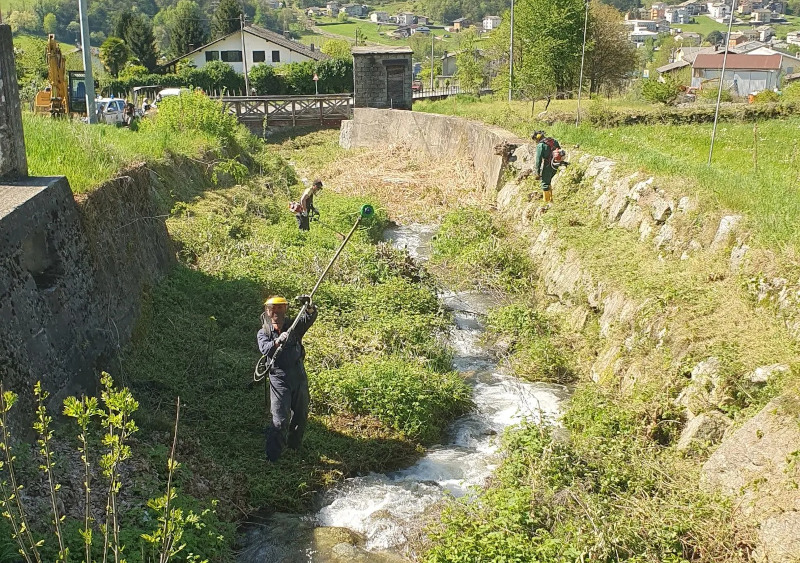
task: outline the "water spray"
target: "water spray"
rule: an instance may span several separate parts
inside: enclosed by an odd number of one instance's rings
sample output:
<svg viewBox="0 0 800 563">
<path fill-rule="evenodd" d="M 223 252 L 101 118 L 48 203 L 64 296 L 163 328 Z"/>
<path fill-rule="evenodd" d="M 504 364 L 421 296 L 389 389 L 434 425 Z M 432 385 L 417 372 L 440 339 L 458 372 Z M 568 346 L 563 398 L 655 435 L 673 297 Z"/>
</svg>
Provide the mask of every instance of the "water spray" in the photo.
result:
<svg viewBox="0 0 800 563">
<path fill-rule="evenodd" d="M 289 336 L 293 332 L 301 317 L 306 311 L 312 300 L 315 293 L 337 259 L 363 219 L 370 219 L 374 214 L 374 208 L 369 204 L 363 204 L 359 211 L 358 217 L 353 226 L 328 264 L 320 276 L 295 318 L 287 333 Z M 256 365 L 253 378 L 254 382 L 258 382 L 265 378 L 273 366 L 275 361 L 282 351 L 284 345 L 280 345 L 275 351 L 271 358 L 264 355 L 261 356 Z M 267 387 L 265 384 L 265 397 L 266 399 Z"/>
</svg>

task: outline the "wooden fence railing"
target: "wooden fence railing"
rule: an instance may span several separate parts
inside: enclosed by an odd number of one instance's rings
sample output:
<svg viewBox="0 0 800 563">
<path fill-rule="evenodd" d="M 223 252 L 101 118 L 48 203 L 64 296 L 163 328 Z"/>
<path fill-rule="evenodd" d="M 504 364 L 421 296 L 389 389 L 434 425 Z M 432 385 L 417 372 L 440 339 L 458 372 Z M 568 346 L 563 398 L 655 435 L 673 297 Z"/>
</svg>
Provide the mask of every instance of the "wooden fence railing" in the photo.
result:
<svg viewBox="0 0 800 563">
<path fill-rule="evenodd" d="M 341 122 L 352 118 L 352 110 L 353 102 L 351 94 L 333 94 L 313 96 L 223 96 L 221 100 L 228 111 L 237 117 L 240 122 L 250 126 L 258 124 L 266 126 L 290 126 L 320 124 L 325 125 L 335 125 Z"/>
</svg>

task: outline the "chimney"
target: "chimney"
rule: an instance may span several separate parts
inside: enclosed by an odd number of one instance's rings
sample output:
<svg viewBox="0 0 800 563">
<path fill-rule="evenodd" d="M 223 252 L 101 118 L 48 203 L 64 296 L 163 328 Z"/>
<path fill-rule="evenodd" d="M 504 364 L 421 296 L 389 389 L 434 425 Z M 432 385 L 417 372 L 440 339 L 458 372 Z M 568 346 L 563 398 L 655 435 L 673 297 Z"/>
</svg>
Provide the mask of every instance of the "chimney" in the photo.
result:
<svg viewBox="0 0 800 563">
<path fill-rule="evenodd" d="M 315 47 L 313 43 L 310 43 L 310 50 L 313 52 L 315 49 Z"/>
</svg>

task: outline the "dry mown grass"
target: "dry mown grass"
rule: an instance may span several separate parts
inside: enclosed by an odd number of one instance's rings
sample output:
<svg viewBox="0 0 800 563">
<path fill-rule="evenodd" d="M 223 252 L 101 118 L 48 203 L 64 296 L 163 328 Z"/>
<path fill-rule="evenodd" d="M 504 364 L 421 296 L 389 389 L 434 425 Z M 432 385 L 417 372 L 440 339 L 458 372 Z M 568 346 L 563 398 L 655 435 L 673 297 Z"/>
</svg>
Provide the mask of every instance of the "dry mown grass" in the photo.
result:
<svg viewBox="0 0 800 563">
<path fill-rule="evenodd" d="M 485 205 L 493 203 L 492 194 L 487 194 L 483 188 L 483 181 L 467 156 L 457 159 L 432 157 L 418 147 L 399 145 L 389 145 L 381 148 L 346 151 L 338 147 L 338 131 L 324 131 L 283 142 L 281 148 L 284 156 L 293 162 L 301 176 L 321 178 L 329 190 L 343 194 L 376 198 L 375 205 L 385 208 L 390 218 L 401 223 L 415 221 L 432 222 L 440 219 L 449 210 L 467 205 Z"/>
<path fill-rule="evenodd" d="M 393 219 L 400 222 L 411 221 L 429 221 L 440 219 L 447 210 L 464 205 L 479 205 L 489 203 L 490 199 L 482 187 L 482 180 L 476 172 L 470 160 L 465 157 L 458 159 L 432 158 L 424 152 L 408 146 L 391 145 L 386 147 L 355 152 L 328 165 L 320 171 L 323 179 L 327 179 L 335 191 L 350 195 L 367 195 L 378 198 Z"/>
</svg>

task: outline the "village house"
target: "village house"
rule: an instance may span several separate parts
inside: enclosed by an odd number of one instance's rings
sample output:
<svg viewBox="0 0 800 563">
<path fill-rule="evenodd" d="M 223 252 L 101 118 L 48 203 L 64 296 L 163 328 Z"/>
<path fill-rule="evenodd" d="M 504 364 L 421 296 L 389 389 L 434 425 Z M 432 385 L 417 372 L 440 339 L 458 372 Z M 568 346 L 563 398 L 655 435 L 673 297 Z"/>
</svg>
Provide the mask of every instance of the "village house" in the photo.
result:
<svg viewBox="0 0 800 563">
<path fill-rule="evenodd" d="M 688 32 L 678 31 L 674 37 L 676 41 L 689 46 L 697 45 L 698 47 L 702 41 L 702 37 L 699 33 L 693 32 Z"/>
<path fill-rule="evenodd" d="M 388 12 L 382 11 L 375 11 L 370 14 L 370 21 L 377 23 L 384 23 L 389 22 L 389 16 Z"/>
<path fill-rule="evenodd" d="M 326 5 L 326 11 L 328 16 L 332 17 L 336 17 L 340 10 L 340 6 L 338 2 L 328 2 Z"/>
<path fill-rule="evenodd" d="M 453 20 L 452 26 L 454 31 L 459 32 L 463 30 L 468 28 L 471 22 L 465 18 L 460 18 Z"/>
<path fill-rule="evenodd" d="M 398 25 L 408 26 L 417 23 L 417 18 L 413 13 L 409 13 L 405 12 L 406 13 L 399 13 L 397 16 L 397 21 Z"/>
<path fill-rule="evenodd" d="M 368 11 L 368 7 L 364 5 L 356 4 L 348 4 L 343 6 L 341 10 L 345 12 L 348 16 L 353 17 L 360 18 L 366 15 Z"/>
<path fill-rule="evenodd" d="M 770 23 L 772 18 L 772 14 L 771 10 L 767 9 L 756 9 L 752 11 L 752 17 L 751 21 L 757 23 Z"/>
<path fill-rule="evenodd" d="M 656 31 L 660 33 L 669 33 L 671 29 L 671 25 L 669 21 L 665 19 L 661 19 L 656 21 Z"/>
<path fill-rule="evenodd" d="M 658 33 L 653 31 L 649 31 L 645 29 L 634 28 L 628 35 L 629 41 L 633 43 L 638 47 L 642 46 L 649 39 L 654 39 L 658 37 Z"/>
<path fill-rule="evenodd" d="M 306 13 L 308 17 L 319 17 L 324 15 L 328 15 L 326 9 L 318 7 L 309 7 Z"/>
<path fill-rule="evenodd" d="M 733 32 L 728 39 L 727 46 L 732 48 L 750 41 L 750 39 L 740 32 Z"/>
<path fill-rule="evenodd" d="M 417 24 L 420 25 L 428 25 L 432 23 L 433 23 L 433 19 L 426 16 L 417 15 Z"/>
<path fill-rule="evenodd" d="M 686 9 L 690 16 L 698 15 L 707 11 L 706 6 L 704 3 L 698 0 L 687 0 L 677 5 L 677 7 Z"/>
<path fill-rule="evenodd" d="M 499 27 L 502 21 L 501 17 L 497 16 L 488 15 L 483 17 L 483 29 L 486 31 L 490 31 Z"/>
<path fill-rule="evenodd" d="M 665 19 L 672 24 L 689 24 L 691 21 L 691 17 L 687 9 L 682 7 L 672 6 L 665 9 L 664 18 Z"/>
<path fill-rule="evenodd" d="M 731 7 L 726 4 L 716 3 L 708 3 L 708 12 L 710 17 L 718 21 L 721 21 L 725 19 L 730 15 L 731 11 Z"/>
<path fill-rule="evenodd" d="M 738 13 L 742 15 L 750 15 L 753 10 L 760 9 L 763 7 L 762 0 L 742 0 L 739 4 L 737 8 Z"/>
<path fill-rule="evenodd" d="M 744 96 L 765 90 L 773 90 L 779 87 L 779 79 L 782 68 L 782 54 L 762 55 L 728 54 L 725 66 L 725 73 L 722 78 L 723 86 L 739 96 Z M 707 82 L 720 79 L 724 53 L 708 54 L 704 53 L 697 55 L 692 66 L 692 86 L 700 88 Z"/>
<path fill-rule="evenodd" d="M 631 30 L 644 30 L 653 32 L 657 32 L 657 22 L 653 20 L 627 19 L 622 23 Z"/>
<path fill-rule="evenodd" d="M 417 34 L 418 33 L 422 35 L 426 35 L 430 34 L 431 30 L 426 26 L 417 25 L 414 25 L 410 26 L 410 31 L 411 35 Z"/>
<path fill-rule="evenodd" d="M 657 20 L 661 19 L 665 17 L 665 13 L 667 6 L 664 2 L 657 2 L 653 3 L 650 9 L 650 19 Z"/>
<path fill-rule="evenodd" d="M 775 29 L 770 26 L 764 25 L 765 26 L 760 26 L 755 29 L 759 34 L 758 40 L 762 42 L 762 43 L 766 43 L 770 41 L 775 35 Z"/>
<path fill-rule="evenodd" d="M 243 73 L 246 60 L 248 71 L 258 64 L 266 64 L 272 66 L 287 63 L 324 60 L 330 58 L 317 50 L 286 38 L 282 35 L 255 25 L 249 25 L 244 28 L 244 40 L 245 52 L 242 51 L 242 31 L 238 29 L 228 34 L 168 62 L 163 67 L 169 71 L 173 71 L 179 61 L 188 61 L 198 68 L 203 67 L 207 62 L 219 60 L 228 64 L 238 73 Z"/>
</svg>

